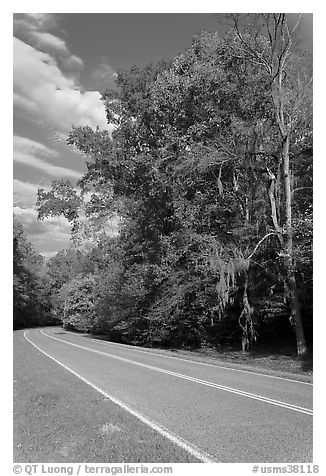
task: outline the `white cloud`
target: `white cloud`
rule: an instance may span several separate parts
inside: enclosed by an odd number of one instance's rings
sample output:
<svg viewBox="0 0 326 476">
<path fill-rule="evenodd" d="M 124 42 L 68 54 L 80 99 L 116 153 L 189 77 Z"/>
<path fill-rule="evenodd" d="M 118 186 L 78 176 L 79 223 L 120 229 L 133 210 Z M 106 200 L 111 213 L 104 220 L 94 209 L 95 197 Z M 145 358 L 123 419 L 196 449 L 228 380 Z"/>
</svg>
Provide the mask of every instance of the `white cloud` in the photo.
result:
<svg viewBox="0 0 326 476">
<path fill-rule="evenodd" d="M 37 251 L 46 256 L 50 256 L 57 253 L 57 251 L 68 246 L 70 242 L 71 226 L 67 220 L 63 217 L 50 217 L 41 221 L 37 219 L 37 213 L 35 206 L 38 188 L 44 188 L 47 192 L 50 188 L 49 184 L 24 182 L 20 180 L 14 180 L 14 185 L 13 189 L 14 195 L 14 205 L 13 209 L 15 216 L 20 223 L 24 226 L 24 230 Z"/>
<path fill-rule="evenodd" d="M 45 259 L 46 257 L 46 260 L 56 255 L 59 252 L 56 250 L 54 251 L 43 251 L 40 253 Z"/>
<path fill-rule="evenodd" d="M 57 63 L 65 70 L 74 71 L 82 69 L 84 66 L 82 59 L 70 52 L 65 40 L 48 31 L 57 26 L 57 14 L 16 13 L 13 17 L 13 26 L 14 36 L 25 42 L 35 48 L 44 52 L 55 56 Z"/>
<path fill-rule="evenodd" d="M 56 15 L 49 13 L 13 13 L 13 21 L 14 33 L 21 33 L 25 34 L 26 32 L 52 28 L 56 26 Z"/>
<path fill-rule="evenodd" d="M 117 74 L 110 65 L 106 63 L 103 63 L 99 65 L 99 67 L 92 73 L 91 77 L 95 82 L 96 86 L 102 89 L 114 86 L 114 82 L 118 75 Z"/>
<path fill-rule="evenodd" d="M 80 172 L 74 170 L 49 163 L 46 159 L 58 156 L 58 153 L 42 144 L 20 136 L 14 136 L 14 140 L 13 142 L 14 148 L 13 153 L 14 161 L 35 168 L 44 172 L 48 175 L 55 177 L 68 177 L 76 179 L 80 178 Z"/>
<path fill-rule="evenodd" d="M 26 13 L 22 14 L 17 14 L 17 16 L 21 15 L 31 20 L 35 27 L 39 27 L 37 28 L 43 27 L 47 24 L 55 22 L 55 18 L 54 14 L 50 13 Z"/>
<path fill-rule="evenodd" d="M 88 125 L 92 127 L 108 128 L 106 121 L 105 110 L 98 91 L 88 91 L 82 92 L 73 80 L 64 75 L 53 58 L 49 54 L 39 51 L 15 37 L 14 42 L 14 89 L 16 105 L 33 115 L 37 114 L 39 119 L 63 132 L 68 132 L 73 125 L 79 126 Z"/>
<path fill-rule="evenodd" d="M 37 113 L 38 109 L 36 104 L 32 101 L 27 98 L 22 96 L 14 91 L 13 98 L 13 102 L 15 106 L 21 109 L 30 113 Z"/>
<path fill-rule="evenodd" d="M 65 218 L 61 217 L 51 217 L 41 221 L 37 220 L 37 211 L 32 208 L 25 208 L 18 206 L 14 206 L 14 214 L 18 221 L 24 226 L 24 230 L 37 251 L 46 256 L 57 253 L 56 252 L 60 249 L 67 247 L 70 241 L 71 226 Z"/>
<path fill-rule="evenodd" d="M 81 174 L 79 172 L 63 167 L 53 165 L 46 162 L 30 154 L 27 154 L 19 151 L 15 152 L 14 159 L 17 162 L 24 164 L 42 171 L 51 176 L 56 177 L 68 177 L 76 179 L 80 178 Z"/>
<path fill-rule="evenodd" d="M 14 178 L 13 185 L 13 196 L 14 206 L 22 208 L 33 209 L 36 203 L 37 197 L 37 192 L 38 188 L 42 188 L 48 191 L 49 189 L 49 184 L 41 182 L 38 184 L 27 182 L 22 181 Z"/>
<path fill-rule="evenodd" d="M 14 213 L 15 215 L 18 219 L 23 224 L 29 223 L 34 220 L 37 219 L 37 211 L 33 208 L 23 207 L 16 205 L 14 205 Z M 24 219 L 20 220 L 21 216 Z"/>
<path fill-rule="evenodd" d="M 51 234 L 56 233 L 63 234 L 67 237 L 67 233 L 70 235 L 71 226 L 67 220 L 63 217 L 50 217 L 45 219 L 41 221 L 37 221 L 37 217 L 38 213 L 34 208 L 26 208 L 15 205 L 14 208 L 14 214 L 23 225 L 33 227 L 27 232 L 31 235 L 39 234 L 40 230 L 44 229 L 46 233 L 48 224 L 51 228 Z"/>
<path fill-rule="evenodd" d="M 38 32 L 32 32 L 31 35 L 35 41 L 35 42 L 34 46 L 40 48 L 44 47 L 56 50 L 60 52 L 68 53 L 68 49 L 66 45 L 65 41 L 54 35 L 50 33 L 46 32 L 40 32 L 36 31 Z"/>
<path fill-rule="evenodd" d="M 14 135 L 13 140 L 14 150 L 26 151 L 40 155 L 44 157 L 55 157 L 59 155 L 58 152 L 40 143 L 25 137 Z"/>
<path fill-rule="evenodd" d="M 53 54 L 58 62 L 64 70 L 79 70 L 84 67 L 84 63 L 81 58 L 75 55 L 72 55 L 67 46 L 65 41 L 57 36 L 47 32 L 37 31 L 30 31 L 27 37 L 29 41 L 33 47 L 46 53 Z"/>
<path fill-rule="evenodd" d="M 62 60 L 62 64 L 65 68 L 66 69 L 70 70 L 70 69 L 74 70 L 78 70 L 83 68 L 84 66 L 82 59 L 75 55 L 71 55 L 63 59 Z"/>
<path fill-rule="evenodd" d="M 66 43 L 66 41 L 50 32 L 48 30 L 56 26 L 56 14 L 26 14 L 14 14 L 14 35 L 21 40 L 34 47 L 46 53 L 49 53 L 55 56 L 56 60 L 64 70 L 74 71 L 82 69 L 84 66 L 82 59 L 71 53 Z"/>
</svg>

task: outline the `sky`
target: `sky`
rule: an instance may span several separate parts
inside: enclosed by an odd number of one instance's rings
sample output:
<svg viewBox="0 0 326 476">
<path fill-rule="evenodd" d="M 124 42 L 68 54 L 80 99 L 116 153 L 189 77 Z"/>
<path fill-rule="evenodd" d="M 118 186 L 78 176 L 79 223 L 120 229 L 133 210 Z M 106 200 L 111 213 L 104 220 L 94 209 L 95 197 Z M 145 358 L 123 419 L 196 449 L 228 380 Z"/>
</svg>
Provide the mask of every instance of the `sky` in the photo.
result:
<svg viewBox="0 0 326 476">
<path fill-rule="evenodd" d="M 49 189 L 52 180 L 69 179 L 74 184 L 86 170 L 83 156 L 66 145 L 65 140 L 73 125 L 88 125 L 92 127 L 108 128 L 104 108 L 100 99 L 100 92 L 113 83 L 118 70 L 135 65 L 141 66 L 167 58 L 172 58 L 190 46 L 193 35 L 201 30 L 218 31 L 220 27 L 215 14 L 209 13 L 152 14 L 86 13 L 18 13 L 13 15 L 14 47 L 13 101 L 14 212 L 16 217 L 24 226 L 25 232 L 37 251 L 47 257 L 51 256 L 61 249 L 69 246 L 70 226 L 64 218 L 52 218 L 38 222 L 35 205 L 38 188 Z M 312 15 L 305 15 L 302 27 L 303 45 L 308 49 L 312 49 Z"/>
</svg>

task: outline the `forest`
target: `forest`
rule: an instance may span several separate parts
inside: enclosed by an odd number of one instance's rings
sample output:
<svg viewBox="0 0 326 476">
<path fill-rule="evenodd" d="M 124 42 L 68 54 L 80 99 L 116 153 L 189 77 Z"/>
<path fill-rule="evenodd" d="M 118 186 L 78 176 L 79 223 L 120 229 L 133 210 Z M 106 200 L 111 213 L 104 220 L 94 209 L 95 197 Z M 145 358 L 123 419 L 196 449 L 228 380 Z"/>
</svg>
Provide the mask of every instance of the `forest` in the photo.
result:
<svg viewBox="0 0 326 476">
<path fill-rule="evenodd" d="M 292 346 L 301 359 L 311 351 L 313 322 L 312 202 L 312 58 L 299 46 L 300 18 L 290 21 L 285 14 L 258 14 L 247 16 L 231 14 L 224 19 L 230 27 L 225 34 L 202 32 L 195 35 L 188 49 L 171 60 L 119 72 L 115 86 L 102 92 L 103 107 L 113 131 L 73 126 L 67 141 L 85 160 L 87 171 L 76 184 L 66 180 L 53 181 L 51 190 L 39 189 L 36 204 L 39 220 L 63 215 L 71 224 L 71 246 L 47 260 L 35 252 L 18 221 L 14 218 L 13 252 L 14 264 L 14 328 L 62 324 L 65 329 L 102 335 L 113 341 L 150 347 L 197 349 L 203 347 L 240 349 L 246 352 L 254 348 Z"/>
</svg>

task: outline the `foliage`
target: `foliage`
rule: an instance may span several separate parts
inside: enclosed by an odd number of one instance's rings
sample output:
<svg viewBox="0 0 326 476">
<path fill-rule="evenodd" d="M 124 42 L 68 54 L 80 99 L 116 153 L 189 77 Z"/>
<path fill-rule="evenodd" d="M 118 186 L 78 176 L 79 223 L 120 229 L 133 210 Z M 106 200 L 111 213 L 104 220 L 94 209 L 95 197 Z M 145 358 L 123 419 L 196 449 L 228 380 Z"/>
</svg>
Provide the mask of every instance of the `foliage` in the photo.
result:
<svg viewBox="0 0 326 476">
<path fill-rule="evenodd" d="M 85 276 L 86 277 L 78 276 L 62 286 L 59 293 L 59 300 L 63 309 L 62 320 L 64 329 L 73 330 L 84 332 L 87 332 L 91 330 L 95 319 L 95 282 L 93 277 Z"/>
<path fill-rule="evenodd" d="M 48 290 L 47 281 L 44 275 L 43 269 L 44 263 L 41 255 L 36 254 L 31 244 L 26 237 L 23 227 L 14 216 L 13 227 L 13 325 L 14 329 L 54 323 L 55 319 L 48 301 L 47 290 Z"/>
<path fill-rule="evenodd" d="M 81 191 L 77 192 L 69 182 L 55 182 L 50 192 L 39 191 L 38 204 L 39 217 L 63 215 L 72 222 L 76 249 L 59 254 L 48 263 L 48 270 L 64 325 L 74 329 L 107 334 L 112 339 L 136 344 L 180 347 L 217 346 L 243 342 L 244 348 L 282 334 L 282 329 L 288 329 L 292 307 L 289 297 L 289 262 L 293 271 L 302 307 L 304 326 L 311 329 L 312 307 L 312 203 L 311 88 L 302 86 L 310 66 L 302 55 L 287 50 L 288 61 L 283 79 L 282 100 L 289 127 L 288 153 L 291 160 L 292 222 L 289 228 L 287 191 L 284 185 L 283 138 L 276 112 L 277 99 L 271 78 L 281 46 L 279 42 L 271 43 L 267 28 L 239 30 L 237 16 L 235 26 L 224 37 L 204 32 L 194 38 L 191 47 L 171 61 L 119 73 L 115 91 L 105 91 L 103 98 L 108 120 L 117 126 L 111 137 L 108 132 L 84 127 L 73 128 L 67 141 L 86 156 L 87 171 L 78 183 Z M 119 232 L 116 236 L 106 231 L 107 225 L 118 216 L 120 221 Z M 290 261 L 286 258 L 289 229 L 294 234 Z M 92 247 L 80 246 L 91 234 L 93 238 Z M 293 337 L 286 331 L 287 338 L 293 343 Z"/>
</svg>

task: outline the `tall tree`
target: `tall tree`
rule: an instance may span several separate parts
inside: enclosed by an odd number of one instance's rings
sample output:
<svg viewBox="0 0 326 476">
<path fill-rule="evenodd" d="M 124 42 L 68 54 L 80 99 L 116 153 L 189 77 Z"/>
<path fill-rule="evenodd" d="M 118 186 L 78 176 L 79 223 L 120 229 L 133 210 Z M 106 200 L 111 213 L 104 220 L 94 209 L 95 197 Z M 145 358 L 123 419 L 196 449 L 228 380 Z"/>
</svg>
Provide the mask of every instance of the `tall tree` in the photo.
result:
<svg viewBox="0 0 326 476">
<path fill-rule="evenodd" d="M 307 348 L 303 326 L 295 272 L 293 241 L 293 227 L 292 210 L 293 180 L 291 162 L 291 139 L 298 142 L 302 141 L 307 131 L 297 130 L 307 101 L 311 92 L 312 77 L 304 70 L 299 71 L 294 66 L 293 60 L 299 62 L 293 50 L 295 35 L 300 23 L 301 14 L 294 25 L 290 25 L 286 14 L 261 14 L 258 19 L 262 34 L 257 35 L 257 26 L 254 32 L 247 30 L 241 30 L 240 15 L 231 15 L 234 24 L 236 51 L 239 52 L 253 64 L 259 65 L 267 74 L 269 79 L 268 89 L 272 99 L 274 115 L 279 135 L 279 161 L 284 198 L 284 224 L 280 226 L 280 216 L 277 212 L 276 196 L 277 179 L 276 175 L 271 169 L 267 168 L 270 180 L 269 194 L 274 231 L 281 244 L 285 275 L 285 282 L 291 303 L 291 313 L 290 318 L 295 328 L 298 356 L 303 357 L 307 352 Z"/>
<path fill-rule="evenodd" d="M 47 286 L 48 282 L 43 269 L 44 265 L 42 256 L 37 254 L 27 238 L 22 226 L 14 216 L 13 226 L 13 300 L 13 323 L 14 329 L 25 327 L 31 327 L 37 325 L 42 325 L 53 322 L 53 318 L 51 306 L 47 299 Z"/>
<path fill-rule="evenodd" d="M 276 52 L 287 43 L 277 35 L 270 40 L 267 30 L 244 31 L 236 26 L 222 39 L 216 34 L 203 33 L 195 37 L 190 48 L 168 64 L 123 72 L 118 76 L 116 92 L 106 92 L 103 97 L 108 119 L 118 126 L 112 137 L 106 132 L 85 127 L 72 129 L 68 142 L 87 155 L 87 172 L 79 182 L 82 192 L 93 195 L 86 208 L 80 202 L 81 196 L 67 183 L 56 184 L 49 193 L 39 191 L 39 217 L 62 213 L 78 228 L 84 209 L 88 220 L 117 215 L 121 217 L 119 264 L 112 262 L 112 276 L 100 266 L 93 273 L 100 273 L 102 281 L 108 283 L 108 294 L 101 300 L 101 309 L 108 309 L 110 326 L 125 340 L 137 335 L 137 342 L 171 342 L 177 334 L 176 346 L 189 341 L 200 343 L 216 332 L 215 341 L 231 321 L 242 333 L 243 348 L 247 350 L 257 336 L 256 328 L 257 316 L 269 314 L 267 303 L 273 302 L 275 314 L 280 303 L 279 295 L 284 281 L 290 298 L 292 322 L 295 310 L 296 333 L 301 334 L 293 276 L 296 280 L 294 259 L 309 259 L 310 201 L 308 192 L 310 172 L 304 173 L 303 161 L 309 161 L 310 130 L 309 125 L 310 108 L 306 90 L 299 94 L 295 85 L 295 63 L 287 53 L 283 73 L 266 68 L 268 61 L 276 65 Z M 276 85 L 281 73 L 283 120 L 293 111 L 287 150 L 276 113 Z M 289 200 L 286 149 L 297 174 L 290 183 L 294 197 Z M 297 232 L 300 221 L 304 222 L 307 235 L 293 241 L 293 229 Z M 114 312 L 122 318 L 111 319 L 115 292 L 122 307 Z M 275 16 L 275 23 L 280 27 L 283 17 Z M 297 350 L 301 356 L 304 352 L 301 340 Z"/>
</svg>

